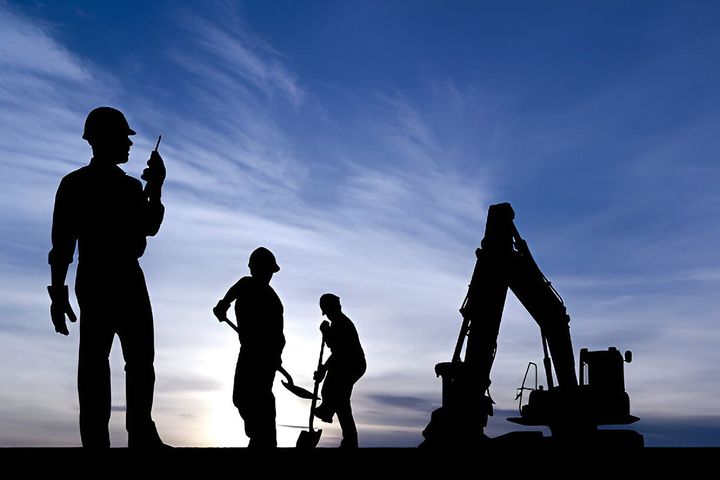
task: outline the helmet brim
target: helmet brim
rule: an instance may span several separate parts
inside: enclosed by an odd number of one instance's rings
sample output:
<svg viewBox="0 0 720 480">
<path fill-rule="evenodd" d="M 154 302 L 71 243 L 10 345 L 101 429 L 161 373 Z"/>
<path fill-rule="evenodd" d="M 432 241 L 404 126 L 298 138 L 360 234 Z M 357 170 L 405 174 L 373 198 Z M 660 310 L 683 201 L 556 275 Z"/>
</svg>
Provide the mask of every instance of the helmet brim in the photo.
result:
<svg viewBox="0 0 720 480">
<path fill-rule="evenodd" d="M 88 140 L 90 140 L 94 137 L 93 136 L 86 133 L 85 132 L 82 136 L 82 139 L 90 141 Z M 126 134 L 127 135 L 129 136 L 136 135 L 136 132 L 132 129 L 128 127 Z"/>
</svg>

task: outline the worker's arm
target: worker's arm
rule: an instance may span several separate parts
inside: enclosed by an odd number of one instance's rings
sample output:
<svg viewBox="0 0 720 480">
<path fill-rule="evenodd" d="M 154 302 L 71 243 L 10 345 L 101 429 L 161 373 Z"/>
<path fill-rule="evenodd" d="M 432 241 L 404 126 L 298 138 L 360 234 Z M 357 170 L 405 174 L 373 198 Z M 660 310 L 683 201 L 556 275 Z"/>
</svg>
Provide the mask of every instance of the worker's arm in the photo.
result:
<svg viewBox="0 0 720 480">
<path fill-rule="evenodd" d="M 320 324 L 320 331 L 322 332 L 323 340 L 328 347 L 332 349 L 335 345 L 335 339 L 336 335 L 329 321 L 325 320 Z M 324 364 L 320 364 L 318 370 L 314 373 L 313 377 L 315 381 L 322 381 L 326 374 L 328 369 L 333 362 L 335 356 L 331 354 Z"/>
<path fill-rule="evenodd" d="M 146 224 L 146 236 L 155 236 L 158 232 L 164 218 L 164 214 L 165 210 L 164 206 L 160 201 L 159 196 L 156 200 L 150 199 L 147 201 Z"/>
<path fill-rule="evenodd" d="M 320 364 L 318 368 L 319 369 L 315 371 L 313 376 L 313 380 L 319 382 L 323 380 L 327 372 L 328 368 L 328 363 L 330 363 L 330 359 L 332 358 L 332 354 L 331 357 L 327 360 L 325 364 Z"/>
<path fill-rule="evenodd" d="M 219 321 L 228 321 L 227 312 L 230 307 L 232 302 L 236 300 L 238 295 L 238 284 L 236 283 L 230 288 L 222 299 L 218 301 L 217 305 L 213 309 L 213 314 L 217 317 Z"/>
<path fill-rule="evenodd" d="M 255 345 L 263 351 L 258 351 L 267 362 L 267 367 L 277 369 L 282 365 L 282 353 L 286 343 L 283 330 L 284 328 L 284 308 L 279 298 L 275 294 L 273 299 L 267 298 L 267 302 L 261 307 L 262 314 L 261 318 L 255 317 L 245 324 L 254 324 L 256 337 L 259 341 Z"/>
<path fill-rule="evenodd" d="M 326 320 L 321 323 L 320 328 L 325 343 L 330 349 L 334 348 L 337 342 L 337 335 L 335 329 L 332 328 L 330 323 Z"/>
<path fill-rule="evenodd" d="M 270 346 L 271 360 L 276 363 L 273 367 L 278 368 L 282 365 L 282 352 L 286 342 L 283 331 L 283 319 L 281 316 L 278 323 L 276 323 L 271 333 L 272 342 Z"/>
<path fill-rule="evenodd" d="M 52 248 L 48 256 L 48 260 L 51 270 L 51 285 L 47 287 L 51 300 L 51 317 L 56 332 L 65 335 L 69 334 L 66 322 L 66 315 L 73 323 L 77 319 L 69 302 L 69 290 L 65 284 L 68 268 L 73 259 L 75 247 L 77 240 L 77 230 L 75 226 L 73 211 L 72 191 L 68 186 L 68 181 L 64 178 L 57 191 L 53 215 L 52 238 Z"/>
<path fill-rule="evenodd" d="M 145 207 L 146 231 L 146 236 L 154 236 L 159 230 L 164 217 L 165 208 L 161 201 L 162 186 L 166 177 L 166 172 L 163 160 L 158 151 L 153 151 L 148 162 L 148 166 L 144 171 L 142 178 L 146 179 L 147 182 L 143 191 Z"/>
</svg>

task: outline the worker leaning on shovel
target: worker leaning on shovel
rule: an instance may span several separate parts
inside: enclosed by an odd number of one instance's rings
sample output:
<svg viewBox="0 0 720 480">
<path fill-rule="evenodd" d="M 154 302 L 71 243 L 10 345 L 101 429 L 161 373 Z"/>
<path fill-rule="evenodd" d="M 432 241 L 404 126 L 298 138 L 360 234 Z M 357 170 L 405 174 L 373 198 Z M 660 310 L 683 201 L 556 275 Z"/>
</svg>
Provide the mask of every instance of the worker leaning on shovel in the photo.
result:
<svg viewBox="0 0 720 480">
<path fill-rule="evenodd" d="M 270 284 L 273 274 L 279 271 L 279 267 L 273 254 L 267 248 L 259 247 L 250 254 L 249 262 L 250 276 L 245 276 L 232 286 L 212 311 L 220 320 L 225 320 L 230 305 L 234 300 L 238 334 L 241 346 L 237 363 L 234 382 L 233 401 L 244 421 L 246 435 L 250 438 L 248 447 L 259 447 L 272 448 L 277 446 L 275 418 L 275 398 L 272 391 L 275 373 L 282 366 L 281 354 L 286 342 L 283 333 L 283 306 L 279 298 Z"/>
<path fill-rule="evenodd" d="M 329 292 L 320 297 L 320 307 L 322 312 L 330 321 L 323 321 L 320 327 L 325 343 L 333 353 L 314 375 L 316 381 L 320 381 L 325 377 L 322 392 L 322 404 L 315 409 L 314 415 L 325 422 L 331 423 L 333 417 L 336 413 L 342 432 L 343 439 L 340 446 L 344 448 L 358 448 L 358 435 L 352 412 L 350 399 L 354 385 L 366 371 L 366 362 L 364 352 L 361 346 L 356 328 L 351 320 L 342 311 L 339 297 Z"/>
</svg>

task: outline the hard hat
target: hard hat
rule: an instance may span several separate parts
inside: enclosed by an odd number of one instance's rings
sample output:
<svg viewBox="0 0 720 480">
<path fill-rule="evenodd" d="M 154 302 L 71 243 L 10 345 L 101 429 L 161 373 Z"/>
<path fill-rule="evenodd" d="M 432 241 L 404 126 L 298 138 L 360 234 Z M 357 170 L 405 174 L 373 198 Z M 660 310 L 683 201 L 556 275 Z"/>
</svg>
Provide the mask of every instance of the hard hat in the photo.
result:
<svg viewBox="0 0 720 480">
<path fill-rule="evenodd" d="M 91 111 L 88 115 L 85 122 L 82 138 L 89 141 L 98 138 L 106 137 L 119 134 L 122 135 L 136 135 L 135 131 L 131 129 L 123 113 L 116 109 L 111 107 L 98 107 Z"/>
<path fill-rule="evenodd" d="M 327 315 L 326 314 L 328 310 L 340 309 L 340 298 L 332 293 L 326 293 L 321 296 L 319 302 L 320 308 L 323 315 Z"/>
<path fill-rule="evenodd" d="M 251 253 L 249 260 L 249 267 L 252 268 L 268 269 L 274 273 L 279 271 L 281 269 L 277 264 L 276 259 L 271 251 L 264 247 L 259 247 Z"/>
</svg>

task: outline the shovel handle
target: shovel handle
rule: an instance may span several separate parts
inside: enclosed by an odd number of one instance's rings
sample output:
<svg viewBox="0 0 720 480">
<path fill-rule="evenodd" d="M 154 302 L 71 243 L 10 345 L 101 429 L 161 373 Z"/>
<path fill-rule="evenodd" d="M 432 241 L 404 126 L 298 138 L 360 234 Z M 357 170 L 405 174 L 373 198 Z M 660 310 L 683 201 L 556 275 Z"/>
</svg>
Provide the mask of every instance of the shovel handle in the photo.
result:
<svg viewBox="0 0 720 480">
<path fill-rule="evenodd" d="M 232 329 L 239 333 L 238 327 L 231 321 L 226 317 L 220 318 L 219 316 L 218 319 L 220 322 L 224 322 L 228 324 Z"/>
<path fill-rule="evenodd" d="M 317 402 L 317 398 L 319 387 L 321 381 L 316 379 L 314 383 L 313 394 L 313 398 L 311 402 L 310 414 L 309 419 L 309 429 L 312 433 L 313 430 L 314 414 Z M 324 337 L 321 340 L 321 347 L 318 362 L 317 370 L 321 369 L 323 357 L 325 344 Z"/>
</svg>

